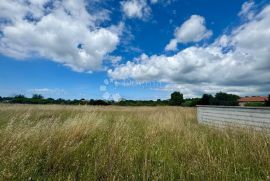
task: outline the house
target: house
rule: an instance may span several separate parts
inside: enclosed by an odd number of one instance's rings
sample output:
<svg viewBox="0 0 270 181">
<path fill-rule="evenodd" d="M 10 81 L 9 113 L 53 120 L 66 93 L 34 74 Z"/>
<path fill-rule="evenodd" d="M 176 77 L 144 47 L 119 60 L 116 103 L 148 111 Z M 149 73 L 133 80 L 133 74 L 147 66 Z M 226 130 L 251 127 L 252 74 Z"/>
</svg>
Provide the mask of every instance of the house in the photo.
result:
<svg viewBox="0 0 270 181">
<path fill-rule="evenodd" d="M 268 97 L 262 96 L 250 96 L 252 97 L 245 96 L 247 97 L 243 97 L 238 100 L 240 106 L 245 106 L 245 104 L 250 103 L 266 103 L 264 102 L 268 101 Z"/>
</svg>

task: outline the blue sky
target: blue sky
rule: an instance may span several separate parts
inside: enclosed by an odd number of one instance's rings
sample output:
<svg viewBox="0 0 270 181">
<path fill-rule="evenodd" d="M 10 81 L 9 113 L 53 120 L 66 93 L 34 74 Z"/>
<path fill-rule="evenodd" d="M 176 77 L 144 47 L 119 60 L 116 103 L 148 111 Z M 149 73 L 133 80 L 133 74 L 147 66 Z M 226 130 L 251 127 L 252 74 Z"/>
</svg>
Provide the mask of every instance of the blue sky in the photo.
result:
<svg viewBox="0 0 270 181">
<path fill-rule="evenodd" d="M 242 95 L 266 95 L 270 93 L 270 2 L 265 0 L 259 1 L 231 0 L 218 1 L 210 0 L 201 1 L 197 0 L 127 0 L 119 1 L 107 0 L 101 1 L 43 0 L 39 1 L 31 0 L 17 1 L 3 0 L 0 5 L 0 96 L 12 96 L 16 94 L 22 94 L 29 96 L 35 93 L 42 94 L 46 97 L 76 99 L 83 98 L 92 99 L 167 99 L 172 91 L 181 91 L 185 97 L 195 97 L 200 96 L 204 93 L 214 93 L 220 91 Z"/>
</svg>

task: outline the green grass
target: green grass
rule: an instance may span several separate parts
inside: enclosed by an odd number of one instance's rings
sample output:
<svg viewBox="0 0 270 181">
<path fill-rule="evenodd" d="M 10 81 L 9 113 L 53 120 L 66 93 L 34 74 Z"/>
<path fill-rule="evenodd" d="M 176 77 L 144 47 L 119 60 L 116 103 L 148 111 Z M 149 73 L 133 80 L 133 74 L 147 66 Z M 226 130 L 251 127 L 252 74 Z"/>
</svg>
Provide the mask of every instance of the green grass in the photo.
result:
<svg viewBox="0 0 270 181">
<path fill-rule="evenodd" d="M 266 106 L 265 103 L 257 102 L 248 102 L 250 103 L 246 103 L 245 106 L 252 107 L 261 107 Z"/>
<path fill-rule="evenodd" d="M 162 107 L 123 107 L 57 106 L 0 105 L 0 180 L 265 180 L 270 179 L 270 140 L 269 136 L 257 132 L 241 130 L 226 129 L 215 129 L 196 124 L 196 110 L 192 108 Z"/>
</svg>

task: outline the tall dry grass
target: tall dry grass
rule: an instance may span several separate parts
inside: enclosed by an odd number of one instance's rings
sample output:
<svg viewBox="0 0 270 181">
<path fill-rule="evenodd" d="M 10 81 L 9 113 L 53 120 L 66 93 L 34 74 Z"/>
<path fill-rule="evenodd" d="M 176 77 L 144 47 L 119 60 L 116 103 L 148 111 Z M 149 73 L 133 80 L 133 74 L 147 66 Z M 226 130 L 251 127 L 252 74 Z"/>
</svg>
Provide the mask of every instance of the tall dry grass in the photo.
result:
<svg viewBox="0 0 270 181">
<path fill-rule="evenodd" d="M 0 105 L 0 180 L 265 180 L 270 179 L 270 140 L 269 136 L 255 132 L 250 132 L 234 130 L 214 129 L 196 124 L 196 110 L 188 108 L 164 107 L 101 107 L 79 106 L 51 106 L 5 105 Z"/>
</svg>

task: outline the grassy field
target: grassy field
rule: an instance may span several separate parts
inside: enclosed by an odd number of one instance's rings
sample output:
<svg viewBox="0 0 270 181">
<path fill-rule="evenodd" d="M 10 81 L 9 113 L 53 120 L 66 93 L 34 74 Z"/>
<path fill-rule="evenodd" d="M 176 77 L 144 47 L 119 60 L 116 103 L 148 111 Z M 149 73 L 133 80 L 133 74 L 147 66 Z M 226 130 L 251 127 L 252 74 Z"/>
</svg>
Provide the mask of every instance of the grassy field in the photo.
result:
<svg viewBox="0 0 270 181">
<path fill-rule="evenodd" d="M 196 110 L 192 108 L 162 107 L 102 107 L 80 106 L 60 106 L 0 105 L 0 180 L 125 180 L 270 180 L 270 140 L 269 136 L 249 131 L 225 130 L 209 128 L 196 123 Z"/>
</svg>

